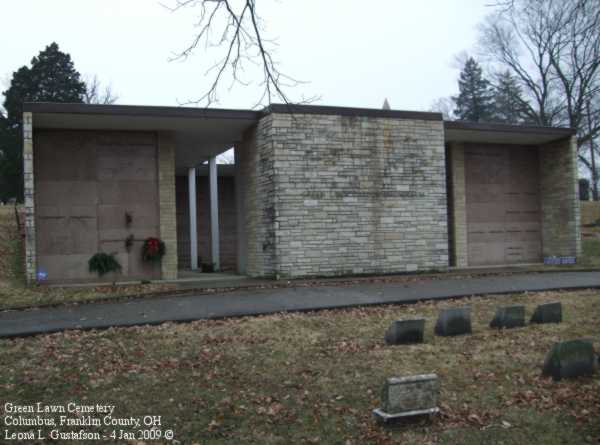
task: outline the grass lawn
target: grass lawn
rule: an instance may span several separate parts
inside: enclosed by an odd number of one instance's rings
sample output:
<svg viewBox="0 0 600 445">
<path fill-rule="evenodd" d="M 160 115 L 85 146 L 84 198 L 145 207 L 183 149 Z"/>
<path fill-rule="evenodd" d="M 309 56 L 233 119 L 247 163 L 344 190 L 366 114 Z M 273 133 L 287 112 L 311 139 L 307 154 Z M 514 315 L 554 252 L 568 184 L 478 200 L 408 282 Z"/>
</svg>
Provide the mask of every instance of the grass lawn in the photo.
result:
<svg viewBox="0 0 600 445">
<path fill-rule="evenodd" d="M 600 238 L 583 238 L 582 243 L 583 255 L 580 261 L 581 265 L 585 266 L 596 267 L 600 267 Z"/>
<path fill-rule="evenodd" d="M 555 341 L 586 336 L 600 344 L 600 291 L 535 293 L 411 305 L 244 318 L 220 321 L 201 321 L 185 324 L 62 333 L 0 342 L 0 414 L 4 417 L 4 403 L 103 403 L 116 405 L 115 416 L 162 415 L 162 429 L 171 428 L 181 444 L 316 444 L 500 444 L 507 445 L 600 443 L 600 375 L 556 383 L 539 375 L 546 352 Z M 440 415 L 429 422 L 421 420 L 385 428 L 376 425 L 369 412 L 379 404 L 379 392 L 385 377 L 435 372 L 441 377 Z M 529 316 L 538 302 L 562 301 L 564 322 L 556 325 L 531 325 L 504 332 L 487 328 L 497 304 L 526 303 Z M 433 337 L 432 330 L 440 308 L 465 304 L 473 305 L 473 335 L 450 338 Z M 383 333 L 392 319 L 419 315 L 427 317 L 425 344 L 405 346 L 385 346 Z"/>
</svg>

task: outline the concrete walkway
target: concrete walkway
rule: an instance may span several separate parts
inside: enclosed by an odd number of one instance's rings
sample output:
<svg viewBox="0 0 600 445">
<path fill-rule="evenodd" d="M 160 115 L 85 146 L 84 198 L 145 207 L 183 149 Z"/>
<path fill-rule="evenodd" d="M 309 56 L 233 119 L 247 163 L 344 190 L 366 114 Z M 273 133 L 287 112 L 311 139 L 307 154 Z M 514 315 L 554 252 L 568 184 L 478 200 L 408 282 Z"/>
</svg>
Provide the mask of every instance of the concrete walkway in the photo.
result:
<svg viewBox="0 0 600 445">
<path fill-rule="evenodd" d="M 245 290 L 209 295 L 161 297 L 110 303 L 94 303 L 33 310 L 0 312 L 0 337 L 16 337 L 74 329 L 87 329 L 162 323 L 169 321 L 183 321 L 275 313 L 285 311 L 304 311 L 367 305 L 407 303 L 430 299 L 442 299 L 483 294 L 495 294 L 558 289 L 600 288 L 600 272 L 558 272 L 554 273 L 525 274 L 465 279 L 443 279 L 406 283 L 367 283 L 348 286 L 327 286 L 311 288 L 296 288 Z"/>
</svg>

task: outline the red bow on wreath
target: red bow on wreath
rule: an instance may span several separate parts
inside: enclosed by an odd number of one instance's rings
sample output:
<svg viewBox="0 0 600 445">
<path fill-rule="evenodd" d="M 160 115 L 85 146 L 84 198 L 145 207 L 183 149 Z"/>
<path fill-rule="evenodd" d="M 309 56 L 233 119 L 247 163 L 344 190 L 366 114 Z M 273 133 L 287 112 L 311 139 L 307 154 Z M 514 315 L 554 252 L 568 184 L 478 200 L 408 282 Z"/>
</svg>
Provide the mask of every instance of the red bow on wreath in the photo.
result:
<svg viewBox="0 0 600 445">
<path fill-rule="evenodd" d="M 156 238 L 150 238 L 148 241 L 148 249 L 149 253 L 153 253 L 154 254 L 158 252 L 158 248 L 159 242 Z"/>
<path fill-rule="evenodd" d="M 145 240 L 142 252 L 143 259 L 147 261 L 156 261 L 161 259 L 165 252 L 165 247 L 164 243 L 160 239 L 151 237 Z"/>
</svg>

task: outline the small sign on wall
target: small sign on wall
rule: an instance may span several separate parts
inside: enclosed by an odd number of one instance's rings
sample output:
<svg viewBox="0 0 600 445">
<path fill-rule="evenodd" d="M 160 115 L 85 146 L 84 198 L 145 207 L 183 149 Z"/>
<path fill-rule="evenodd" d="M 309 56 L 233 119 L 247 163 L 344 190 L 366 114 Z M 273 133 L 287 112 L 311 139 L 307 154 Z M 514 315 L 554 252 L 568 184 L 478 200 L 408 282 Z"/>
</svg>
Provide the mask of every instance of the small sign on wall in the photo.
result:
<svg viewBox="0 0 600 445">
<path fill-rule="evenodd" d="M 574 256 L 551 256 L 547 257 L 544 257 L 544 264 L 549 265 L 571 265 L 576 264 L 576 257 Z"/>
<path fill-rule="evenodd" d="M 36 275 L 38 283 L 39 282 L 46 281 L 46 280 L 48 276 L 47 272 L 40 268 L 37 273 Z"/>
</svg>

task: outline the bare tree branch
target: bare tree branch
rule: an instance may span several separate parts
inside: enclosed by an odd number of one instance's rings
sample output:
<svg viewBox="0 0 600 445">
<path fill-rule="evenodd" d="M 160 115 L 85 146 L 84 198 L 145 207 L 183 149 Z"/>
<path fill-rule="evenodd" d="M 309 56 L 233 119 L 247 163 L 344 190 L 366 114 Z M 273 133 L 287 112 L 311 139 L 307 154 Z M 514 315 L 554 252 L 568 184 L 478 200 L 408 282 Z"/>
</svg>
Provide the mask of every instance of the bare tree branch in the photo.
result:
<svg viewBox="0 0 600 445">
<path fill-rule="evenodd" d="M 516 76 L 528 98 L 527 114 L 539 124 L 569 126 L 577 130 L 580 159 L 583 165 L 589 166 L 581 152 L 586 150 L 585 144 L 600 136 L 600 3 L 596 0 L 513 0 L 496 2 L 493 6 L 497 9 L 482 26 L 480 43 L 485 54 L 491 57 L 493 65 L 508 70 Z M 587 119 L 586 102 L 591 102 L 590 114 L 591 128 L 584 124 Z"/>
<path fill-rule="evenodd" d="M 92 76 L 86 76 L 84 81 L 86 86 L 86 91 L 83 98 L 85 103 L 90 104 L 113 104 L 118 100 L 118 96 L 113 92 L 110 84 L 102 87 L 101 83 L 96 75 Z"/>
<path fill-rule="evenodd" d="M 276 47 L 276 42 L 264 38 L 260 20 L 256 7 L 256 0 L 241 0 L 236 3 L 232 0 L 175 0 L 174 7 L 165 6 L 172 12 L 195 8 L 200 10 L 196 26 L 198 30 L 189 44 L 181 52 L 175 53 L 171 60 L 184 60 L 193 55 L 196 49 L 203 48 L 206 52 L 212 49 L 220 49 L 224 54 L 206 71 L 205 76 L 214 73 L 210 86 L 206 92 L 199 98 L 186 101 L 183 103 L 208 106 L 219 101 L 219 87 L 227 75 L 231 78 L 229 90 L 236 84 L 248 86 L 253 83 L 246 78 L 246 68 L 249 66 L 259 70 L 262 80 L 259 84 L 262 90 L 255 106 L 271 103 L 276 99 L 284 103 L 292 103 L 287 93 L 287 89 L 305 83 L 281 72 L 278 64 L 273 57 Z M 314 97 L 302 102 L 310 102 L 318 99 Z"/>
<path fill-rule="evenodd" d="M 486 7 L 490 7 L 499 8 L 505 11 L 508 11 L 514 7 L 515 0 L 499 0 L 485 5 Z"/>
<path fill-rule="evenodd" d="M 442 113 L 444 120 L 455 120 L 454 113 L 455 104 L 451 97 L 441 97 L 434 100 L 431 104 L 429 111 Z"/>
</svg>

